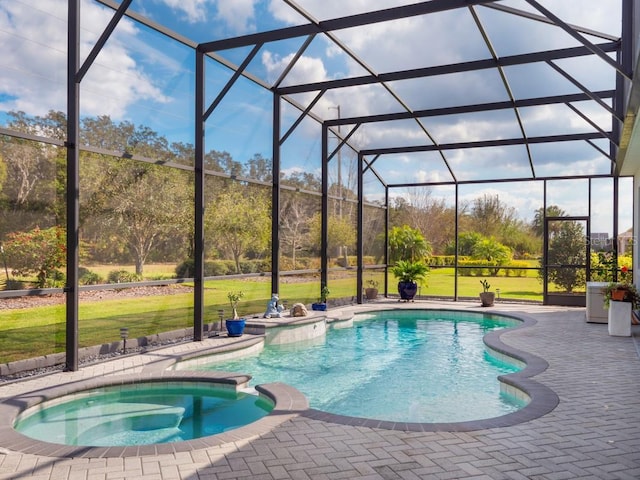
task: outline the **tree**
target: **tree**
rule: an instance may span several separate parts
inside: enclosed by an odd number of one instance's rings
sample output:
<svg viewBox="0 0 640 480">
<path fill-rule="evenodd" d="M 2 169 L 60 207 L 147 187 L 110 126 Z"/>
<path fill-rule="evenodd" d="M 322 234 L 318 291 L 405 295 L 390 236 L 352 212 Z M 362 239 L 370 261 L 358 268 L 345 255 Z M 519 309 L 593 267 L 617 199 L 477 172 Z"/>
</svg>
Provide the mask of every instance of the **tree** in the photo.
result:
<svg viewBox="0 0 640 480">
<path fill-rule="evenodd" d="M 446 246 L 455 235 L 455 208 L 447 205 L 444 199 L 440 198 L 435 198 L 430 188 L 423 187 L 410 189 L 409 197 L 410 207 L 413 211 L 407 224 L 423 233 L 428 241 L 432 245 L 433 251 L 440 254 L 444 253 Z"/>
<path fill-rule="evenodd" d="M 280 231 L 281 235 L 280 241 L 284 251 L 290 255 L 292 262 L 291 268 L 295 270 L 297 253 L 303 249 L 304 245 L 304 239 L 309 230 L 309 221 L 311 217 L 308 207 L 303 200 L 303 195 L 288 191 L 283 191 L 281 199 Z"/>
<path fill-rule="evenodd" d="M 470 214 L 471 228 L 469 229 L 488 237 L 493 236 L 500 237 L 501 231 L 504 226 L 516 221 L 517 217 L 517 211 L 512 207 L 510 207 L 500 200 L 498 195 L 492 195 L 484 194 L 484 196 L 474 199 Z"/>
<path fill-rule="evenodd" d="M 531 228 L 535 235 L 542 237 L 544 233 L 544 223 L 546 217 L 562 217 L 567 216 L 566 212 L 556 205 L 552 205 L 547 207 L 545 216 L 544 212 L 544 208 L 540 208 L 535 210 L 534 217 L 531 224 Z M 553 226 L 550 225 L 551 230 L 550 234 L 553 235 Z"/>
<path fill-rule="evenodd" d="M 271 208 L 268 191 L 262 188 L 244 185 L 235 181 L 231 181 L 224 190 L 219 191 L 217 196 L 208 202 L 205 211 L 205 229 L 206 237 L 212 240 L 218 251 L 229 256 L 234 260 L 237 274 L 242 272 L 240 261 L 244 254 L 250 249 L 264 253 L 268 248 L 271 235 Z"/>
<path fill-rule="evenodd" d="M 55 285 L 51 283 L 55 278 L 55 271 L 65 265 L 66 255 L 65 230 L 60 227 L 53 227 L 43 230 L 38 227 L 28 232 L 18 232 L 8 234 L 4 247 L 9 264 L 16 275 L 26 275 L 35 274 L 37 278 L 37 288 L 43 288 Z"/>
<path fill-rule="evenodd" d="M 512 251 L 506 246 L 492 238 L 484 238 L 474 245 L 472 257 L 486 261 L 488 265 L 495 266 L 499 266 L 507 264 L 512 259 Z M 500 268 L 496 267 L 491 269 L 493 277 L 498 275 Z"/>
<path fill-rule="evenodd" d="M 6 181 L 3 186 L 3 191 L 14 211 L 21 210 L 31 210 L 48 208 L 54 203 L 53 192 L 53 187 L 55 176 L 55 160 L 57 152 L 56 147 L 28 140 L 3 138 L 0 144 L 0 154 L 6 163 Z M 44 127 L 49 122 L 41 117 L 30 118 L 23 112 L 10 112 L 9 128 L 15 130 L 26 133 L 36 135 L 42 134 L 40 126 Z"/>
<path fill-rule="evenodd" d="M 481 242 L 485 237 L 479 233 L 475 232 L 463 232 L 458 235 L 458 254 L 461 256 L 465 256 L 470 257 L 474 255 L 474 251 L 477 244 Z M 452 242 L 447 245 L 446 254 L 449 255 L 455 255 L 455 243 Z"/>
<path fill-rule="evenodd" d="M 89 229 L 85 219 L 90 219 L 97 239 L 104 238 L 110 233 L 116 233 L 116 238 L 109 243 L 109 248 L 116 249 L 118 238 L 123 241 L 135 264 L 136 274 L 143 275 L 145 264 L 149 255 L 162 239 L 182 238 L 190 232 L 184 231 L 185 219 L 192 218 L 191 207 L 191 190 L 182 172 L 175 169 L 128 159 L 117 159 L 101 156 L 101 158 L 85 159 L 83 164 L 86 172 L 92 172 L 91 180 L 84 184 L 86 188 L 81 193 L 81 217 L 85 218 L 83 224 L 83 232 Z"/>
<path fill-rule="evenodd" d="M 400 260 L 408 260 L 412 261 L 423 260 L 431 254 L 431 246 L 419 230 L 411 228 L 407 224 L 400 227 L 393 227 L 389 233 L 390 262 L 394 263 Z"/>
<path fill-rule="evenodd" d="M 0 156 L 0 203 L 3 199 L 4 195 L 4 189 L 3 185 L 6 179 L 7 175 L 7 171 L 6 164 L 1 154 Z"/>
<path fill-rule="evenodd" d="M 542 239 L 532 234 L 530 225 L 521 220 L 515 222 L 502 228 L 500 242 L 511 248 L 515 258 L 521 258 L 528 256 L 526 255 L 539 254 L 542 250 Z"/>
<path fill-rule="evenodd" d="M 586 248 L 585 244 L 586 240 L 584 229 L 581 223 L 574 221 L 564 221 L 558 223 L 557 231 L 550 235 L 548 249 L 548 264 L 552 266 L 547 270 L 548 280 L 568 292 L 572 292 L 576 287 L 584 286 L 586 281 L 586 274 L 585 269 L 579 267 L 586 264 Z"/>
<path fill-rule="evenodd" d="M 389 215 L 389 220 L 392 225 L 410 225 L 415 212 L 408 200 L 403 197 L 396 197 L 391 199 Z"/>
<path fill-rule="evenodd" d="M 81 238 L 91 245 L 91 254 L 103 261 L 134 261 L 137 275 L 143 275 L 144 265 L 151 257 L 176 259 L 193 250 L 193 181 L 187 172 L 161 165 L 172 160 L 181 164 L 193 164 L 193 147 L 188 144 L 173 144 L 171 149 L 166 139 L 147 127 L 135 125 L 129 122 L 114 123 L 107 115 L 95 118 L 87 118 L 82 120 L 81 139 L 83 143 L 113 151 L 126 153 L 125 158 L 116 158 L 110 155 L 87 152 L 81 152 L 80 163 L 81 188 L 80 193 L 80 216 Z M 146 161 L 134 160 L 131 155 L 153 160 L 155 164 Z"/>
<path fill-rule="evenodd" d="M 252 179 L 264 182 L 270 182 L 272 179 L 272 170 L 271 161 L 265 158 L 259 154 L 255 154 L 247 163 L 247 176 Z"/>
<path fill-rule="evenodd" d="M 338 251 L 339 247 L 351 248 L 355 245 L 356 237 L 356 231 L 354 226 L 347 217 L 341 218 L 335 215 L 330 215 L 328 219 L 328 251 Z M 308 244 L 311 249 L 316 249 L 321 243 L 321 215 L 318 211 L 311 220 L 308 238 Z"/>
</svg>

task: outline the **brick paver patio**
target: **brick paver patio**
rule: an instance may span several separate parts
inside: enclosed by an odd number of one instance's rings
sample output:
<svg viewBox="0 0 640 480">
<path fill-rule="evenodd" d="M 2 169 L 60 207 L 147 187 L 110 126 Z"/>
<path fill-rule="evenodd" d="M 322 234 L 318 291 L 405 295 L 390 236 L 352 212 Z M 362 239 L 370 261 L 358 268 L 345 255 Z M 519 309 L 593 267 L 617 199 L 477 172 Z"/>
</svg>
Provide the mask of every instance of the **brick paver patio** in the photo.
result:
<svg viewBox="0 0 640 480">
<path fill-rule="evenodd" d="M 412 432 L 348 426 L 313 419 L 301 412 L 278 424 L 262 435 L 214 446 L 169 454 L 118 458 L 60 458 L 21 453 L 17 448 L 1 448 L 0 453 L 0 479 L 83 480 L 139 479 L 152 480 L 263 479 L 546 479 L 640 479 L 640 327 L 632 327 L 633 337 L 609 337 L 606 325 L 586 323 L 584 309 L 509 304 L 497 306 L 490 310 L 518 313 L 538 320 L 534 326 L 505 333 L 501 338 L 505 344 L 544 358 L 550 367 L 534 379 L 555 391 L 561 401 L 556 408 L 544 416 L 513 426 L 464 432 Z M 156 352 L 152 355 L 136 355 L 84 368 L 78 372 L 56 374 L 0 386 L 0 398 L 6 398 L 52 385 L 105 375 L 142 372 L 146 363 L 158 360 Z M 173 347 L 162 352 L 169 354 L 201 347 L 192 343 Z M 447 308 L 473 308 L 469 303 L 447 304 Z M 220 338 L 206 340 L 206 344 L 225 341 Z M 434 302 L 420 302 L 431 308 L 439 305 Z"/>
</svg>

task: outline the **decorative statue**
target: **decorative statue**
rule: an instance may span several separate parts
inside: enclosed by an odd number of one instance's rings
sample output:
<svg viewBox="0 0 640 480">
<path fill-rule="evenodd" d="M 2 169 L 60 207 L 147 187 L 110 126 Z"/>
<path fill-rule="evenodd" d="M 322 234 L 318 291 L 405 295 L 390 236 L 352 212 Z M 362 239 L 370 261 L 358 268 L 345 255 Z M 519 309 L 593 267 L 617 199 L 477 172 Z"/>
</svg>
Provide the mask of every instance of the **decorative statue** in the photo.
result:
<svg viewBox="0 0 640 480">
<path fill-rule="evenodd" d="M 280 304 L 278 304 L 279 298 L 278 294 L 273 293 L 271 299 L 268 304 L 265 312 L 263 318 L 281 318 L 281 313 L 285 308 Z"/>
<path fill-rule="evenodd" d="M 295 317 L 307 316 L 308 312 L 305 305 L 301 303 L 295 303 L 292 307 L 290 311 L 290 316 Z"/>
</svg>

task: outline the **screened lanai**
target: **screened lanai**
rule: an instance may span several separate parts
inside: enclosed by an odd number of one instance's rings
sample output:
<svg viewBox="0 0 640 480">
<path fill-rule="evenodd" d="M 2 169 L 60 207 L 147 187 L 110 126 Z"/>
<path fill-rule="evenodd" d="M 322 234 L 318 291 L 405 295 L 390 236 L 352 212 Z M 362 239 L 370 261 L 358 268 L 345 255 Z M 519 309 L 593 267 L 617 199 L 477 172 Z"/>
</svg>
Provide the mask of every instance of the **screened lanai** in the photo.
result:
<svg viewBox="0 0 640 480">
<path fill-rule="evenodd" d="M 80 348 L 120 340 L 123 327 L 131 337 L 192 328 L 193 339 L 200 340 L 228 313 L 227 291 L 243 291 L 246 315 L 259 315 L 273 292 L 289 303 L 313 303 L 326 285 L 334 305 L 365 302 L 364 289 L 374 283 L 387 297 L 397 296 L 390 242 L 392 229 L 407 226 L 421 234 L 428 244 L 430 273 L 417 298 L 469 299 L 477 296 L 480 278 L 491 281 L 501 300 L 584 306 L 586 283 L 633 275 L 635 139 L 638 3 L 630 0 L 401 1 L 361 2 L 313 1 L 198 2 L 81 0 L 20 0 L 0 5 L 3 43 L 8 46 L 0 73 L 0 165 L 3 279 L 2 302 L 40 309 L 39 354 L 63 354 L 67 370 L 78 369 Z M 32 321 L 11 308 L 5 363 L 31 356 L 19 346 Z"/>
</svg>

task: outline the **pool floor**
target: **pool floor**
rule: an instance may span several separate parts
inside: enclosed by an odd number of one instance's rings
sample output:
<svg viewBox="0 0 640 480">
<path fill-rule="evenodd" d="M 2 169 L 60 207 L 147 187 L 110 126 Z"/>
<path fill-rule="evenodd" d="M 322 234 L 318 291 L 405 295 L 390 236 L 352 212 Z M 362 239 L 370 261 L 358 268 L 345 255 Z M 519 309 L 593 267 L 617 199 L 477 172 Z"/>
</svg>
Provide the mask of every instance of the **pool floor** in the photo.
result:
<svg viewBox="0 0 640 480">
<path fill-rule="evenodd" d="M 401 422 L 449 423 L 497 417 L 516 411 L 526 405 L 525 401 L 502 391 L 498 376 L 518 371 L 520 367 L 491 356 L 483 343 L 483 336 L 492 330 L 507 328 L 520 322 L 498 316 L 475 313 L 460 314 L 452 312 L 412 310 L 382 312 L 359 316 L 352 328 L 330 329 L 325 337 L 308 342 L 268 346 L 259 354 L 251 357 L 218 363 L 212 355 L 210 365 L 193 368 L 244 372 L 253 376 L 252 384 L 284 382 L 299 390 L 309 398 L 310 407 L 334 414 Z"/>
<path fill-rule="evenodd" d="M 72 395 L 41 404 L 27 411 L 18 418 L 15 429 L 25 435 L 38 440 L 67 445 L 104 446 L 126 446 L 178 442 L 218 434 L 258 420 L 271 411 L 273 404 L 265 398 L 236 391 L 231 389 L 173 384 L 108 387 Z"/>
</svg>

